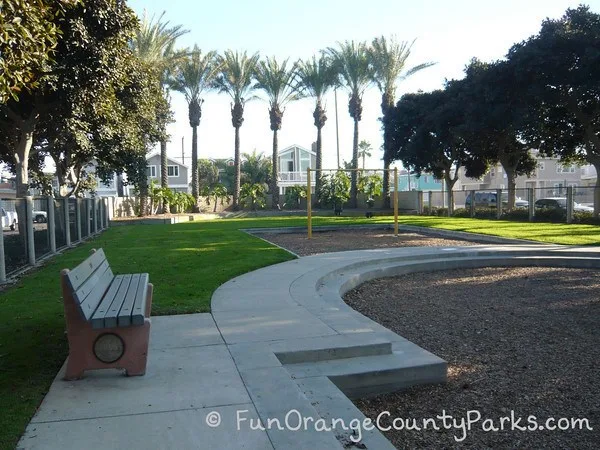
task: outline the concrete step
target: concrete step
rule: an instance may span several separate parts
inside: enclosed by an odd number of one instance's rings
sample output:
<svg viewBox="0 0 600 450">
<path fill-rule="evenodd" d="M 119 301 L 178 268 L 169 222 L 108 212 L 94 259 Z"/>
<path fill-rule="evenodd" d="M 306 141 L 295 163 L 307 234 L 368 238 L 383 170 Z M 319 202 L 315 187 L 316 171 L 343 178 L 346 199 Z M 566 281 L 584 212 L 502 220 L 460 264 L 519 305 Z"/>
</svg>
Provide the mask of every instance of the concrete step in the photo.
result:
<svg viewBox="0 0 600 450">
<path fill-rule="evenodd" d="M 269 346 L 282 364 L 296 364 L 343 359 L 391 354 L 392 350 L 392 345 L 389 339 L 380 336 L 375 333 L 357 333 L 351 334 L 326 336 L 314 338 L 291 340 L 273 343 Z"/>
<path fill-rule="evenodd" d="M 351 398 L 367 397 L 400 390 L 413 386 L 423 384 L 446 382 L 447 362 L 407 341 L 399 344 L 399 350 L 387 355 L 370 356 L 324 361 L 285 365 L 285 369 L 290 373 L 291 377 L 297 380 L 313 377 L 328 377 L 345 394 Z"/>
</svg>

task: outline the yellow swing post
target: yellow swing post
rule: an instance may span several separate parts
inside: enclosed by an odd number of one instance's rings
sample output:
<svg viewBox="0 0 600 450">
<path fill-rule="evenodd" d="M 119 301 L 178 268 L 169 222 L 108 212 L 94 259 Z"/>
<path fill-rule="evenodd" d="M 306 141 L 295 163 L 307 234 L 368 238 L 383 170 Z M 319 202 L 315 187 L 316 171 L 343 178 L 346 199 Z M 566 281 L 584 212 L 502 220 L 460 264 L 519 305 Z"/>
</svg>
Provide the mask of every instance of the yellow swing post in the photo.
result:
<svg viewBox="0 0 600 450">
<path fill-rule="evenodd" d="M 393 197 L 394 205 L 394 231 L 396 238 L 398 235 L 398 171 L 397 167 L 395 168 L 394 169 L 394 193 Z"/>
<path fill-rule="evenodd" d="M 312 239 L 312 206 L 311 195 L 312 197 L 311 188 L 311 169 L 307 167 L 307 196 L 306 194 L 307 202 L 307 217 L 308 239 Z"/>
</svg>

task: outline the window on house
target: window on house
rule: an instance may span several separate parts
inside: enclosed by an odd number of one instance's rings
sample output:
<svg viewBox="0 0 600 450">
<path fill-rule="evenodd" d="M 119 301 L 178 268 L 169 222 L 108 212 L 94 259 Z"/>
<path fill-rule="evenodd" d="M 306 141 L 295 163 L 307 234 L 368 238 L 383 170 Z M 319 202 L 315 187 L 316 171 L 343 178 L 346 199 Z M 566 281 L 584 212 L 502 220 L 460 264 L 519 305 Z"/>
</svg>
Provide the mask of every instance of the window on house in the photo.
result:
<svg viewBox="0 0 600 450">
<path fill-rule="evenodd" d="M 571 165 L 569 166 L 565 166 L 558 164 L 557 165 L 556 169 L 557 173 L 575 173 L 576 169 L 575 166 Z"/>
<path fill-rule="evenodd" d="M 178 177 L 179 175 L 179 166 L 173 165 L 169 165 L 167 168 L 167 172 L 169 177 Z"/>
<path fill-rule="evenodd" d="M 544 171 L 545 169 L 545 161 L 544 163 L 543 161 L 538 163 L 538 168 L 540 171 Z"/>
<path fill-rule="evenodd" d="M 492 167 L 490 170 L 490 174 L 493 178 L 496 174 L 496 171 L 495 167 Z"/>
<path fill-rule="evenodd" d="M 292 161 L 288 161 L 287 167 L 287 171 L 289 172 L 293 172 L 294 170 L 294 162 Z"/>
<path fill-rule="evenodd" d="M 156 177 L 156 166 L 154 165 L 152 165 L 147 167 L 147 176 L 152 177 Z"/>
</svg>

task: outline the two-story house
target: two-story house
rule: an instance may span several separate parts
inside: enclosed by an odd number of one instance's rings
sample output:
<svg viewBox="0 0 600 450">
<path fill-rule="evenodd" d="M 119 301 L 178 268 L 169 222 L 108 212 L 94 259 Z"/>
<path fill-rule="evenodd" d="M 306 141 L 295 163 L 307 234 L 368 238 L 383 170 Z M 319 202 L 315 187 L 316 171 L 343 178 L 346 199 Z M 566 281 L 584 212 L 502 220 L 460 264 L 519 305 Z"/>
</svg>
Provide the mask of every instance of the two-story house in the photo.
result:
<svg viewBox="0 0 600 450">
<path fill-rule="evenodd" d="M 168 156 L 167 161 L 168 186 L 171 190 L 181 192 L 190 192 L 188 174 L 190 170 L 188 166 L 178 162 Z M 161 158 L 159 153 L 147 156 L 147 169 L 148 181 L 149 185 L 153 180 L 155 184 L 160 185 L 161 173 Z"/>
<path fill-rule="evenodd" d="M 278 183 L 280 195 L 285 194 L 286 188 L 299 185 L 306 186 L 307 180 L 307 168 L 316 169 L 316 152 L 295 144 L 283 149 L 278 152 L 278 160 L 279 176 Z M 311 179 L 311 185 L 314 190 L 315 184 L 314 175 Z"/>
</svg>

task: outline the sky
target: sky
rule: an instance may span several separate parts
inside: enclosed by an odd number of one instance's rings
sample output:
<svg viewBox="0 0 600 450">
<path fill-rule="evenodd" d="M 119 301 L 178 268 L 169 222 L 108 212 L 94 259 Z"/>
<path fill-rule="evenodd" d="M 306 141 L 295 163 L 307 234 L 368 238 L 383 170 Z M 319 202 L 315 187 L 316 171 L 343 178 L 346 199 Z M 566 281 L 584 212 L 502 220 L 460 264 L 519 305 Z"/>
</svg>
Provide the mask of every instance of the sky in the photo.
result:
<svg viewBox="0 0 600 450">
<path fill-rule="evenodd" d="M 396 0 L 374 1 L 340 0 L 267 0 L 215 2 L 192 0 L 131 0 L 127 3 L 141 16 L 144 12 L 157 17 L 164 11 L 163 20 L 190 31 L 176 42 L 179 48 L 191 47 L 196 43 L 203 52 L 215 50 L 221 53 L 226 49 L 237 50 L 294 61 L 300 58 L 305 59 L 328 47 L 335 47 L 340 40 L 371 41 L 374 37 L 395 35 L 399 41 L 415 41 L 407 66 L 411 67 L 426 62 L 436 62 L 434 65 L 397 84 L 397 95 L 421 90 L 428 91 L 442 88 L 445 80 L 462 78 L 464 68 L 473 56 L 485 61 L 501 59 L 512 45 L 536 34 L 545 18 L 560 18 L 568 7 L 575 7 L 581 2 L 564 0 L 506 0 L 500 1 L 478 0 L 426 0 L 416 1 Z M 230 98 L 224 94 L 208 92 L 204 96 L 203 112 L 199 132 L 199 158 L 234 158 L 234 130 L 231 124 Z M 308 148 L 317 138 L 313 121 L 314 99 L 308 98 L 286 105 L 279 137 L 279 149 L 295 144 Z M 246 103 L 240 141 L 242 153 L 250 153 L 255 149 L 268 155 L 272 153 L 272 134 L 270 127 L 267 101 L 263 99 Z M 359 126 L 359 139 L 368 141 L 373 148 L 372 157 L 367 159 L 367 168 L 382 168 L 380 109 L 381 95 L 375 85 L 364 93 L 362 121 Z M 182 95 L 172 92 L 172 106 L 176 121 L 168 127 L 171 139 L 168 145 L 168 155 L 181 161 L 182 139 L 186 165 L 190 163 L 192 131 L 187 118 L 187 105 Z M 340 159 L 350 161 L 352 153 L 353 123 L 348 113 L 348 93 L 342 89 L 337 91 Z M 328 120 L 323 130 L 323 168 L 337 168 L 335 112 L 335 98 L 333 92 L 325 97 Z M 596 12 L 600 10 L 600 0 L 585 2 Z"/>
</svg>

